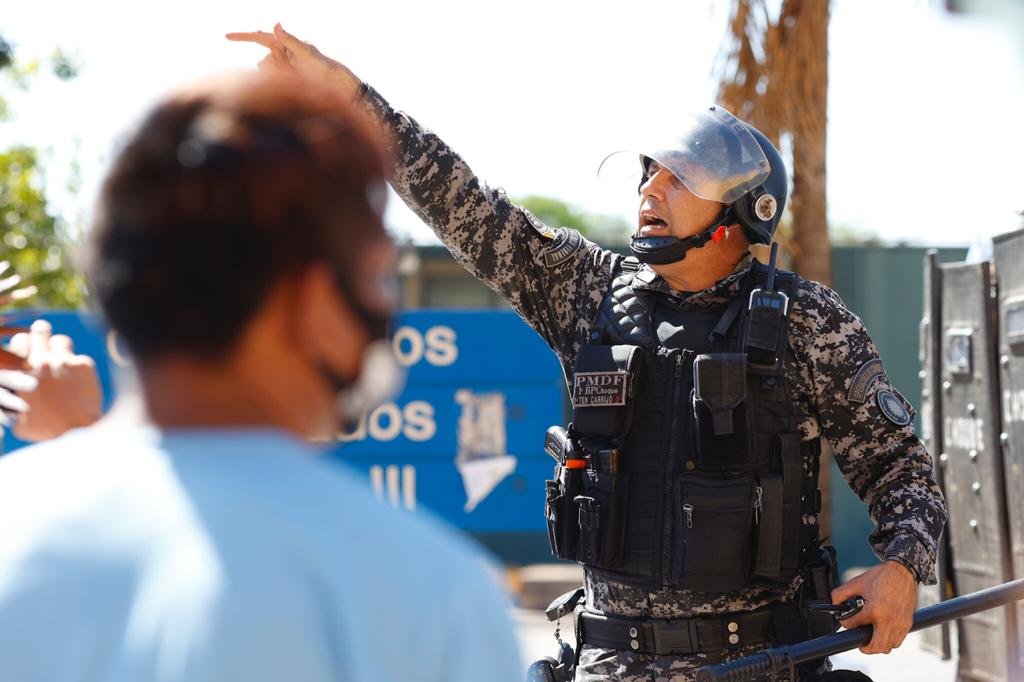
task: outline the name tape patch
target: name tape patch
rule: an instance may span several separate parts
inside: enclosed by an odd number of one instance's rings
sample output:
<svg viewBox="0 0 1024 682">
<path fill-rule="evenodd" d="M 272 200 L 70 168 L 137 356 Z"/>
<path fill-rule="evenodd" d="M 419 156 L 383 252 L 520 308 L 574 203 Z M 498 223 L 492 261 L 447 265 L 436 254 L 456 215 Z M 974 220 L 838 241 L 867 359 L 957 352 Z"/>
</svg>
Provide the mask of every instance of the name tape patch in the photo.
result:
<svg viewBox="0 0 1024 682">
<path fill-rule="evenodd" d="M 627 381 L 628 373 L 620 371 L 612 372 L 579 372 L 574 375 L 573 382 L 572 401 L 574 407 L 595 407 L 622 406 L 626 405 Z"/>
<path fill-rule="evenodd" d="M 871 386 L 878 377 L 882 376 L 884 372 L 881 360 L 876 358 L 861 366 L 853 378 L 848 394 L 848 401 L 862 403 L 866 401 L 867 394 Z"/>
</svg>

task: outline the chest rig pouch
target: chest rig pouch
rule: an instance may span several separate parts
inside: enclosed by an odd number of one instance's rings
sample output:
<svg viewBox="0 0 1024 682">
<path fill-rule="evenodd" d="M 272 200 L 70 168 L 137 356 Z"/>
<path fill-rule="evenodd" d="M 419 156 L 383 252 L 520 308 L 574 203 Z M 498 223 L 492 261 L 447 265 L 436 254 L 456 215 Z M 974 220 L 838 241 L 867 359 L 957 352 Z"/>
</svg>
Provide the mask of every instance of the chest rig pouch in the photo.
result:
<svg viewBox="0 0 1024 682">
<path fill-rule="evenodd" d="M 616 567 L 621 565 L 628 497 L 628 474 L 620 469 L 621 444 L 630 427 L 635 400 L 639 366 L 642 358 L 638 347 L 631 345 L 586 345 L 579 352 L 572 386 L 573 420 L 561 446 L 564 453 L 556 467 L 555 479 L 548 482 L 547 514 L 550 539 L 569 536 L 561 543 L 551 540 L 551 549 L 556 556 L 594 565 Z"/>
</svg>

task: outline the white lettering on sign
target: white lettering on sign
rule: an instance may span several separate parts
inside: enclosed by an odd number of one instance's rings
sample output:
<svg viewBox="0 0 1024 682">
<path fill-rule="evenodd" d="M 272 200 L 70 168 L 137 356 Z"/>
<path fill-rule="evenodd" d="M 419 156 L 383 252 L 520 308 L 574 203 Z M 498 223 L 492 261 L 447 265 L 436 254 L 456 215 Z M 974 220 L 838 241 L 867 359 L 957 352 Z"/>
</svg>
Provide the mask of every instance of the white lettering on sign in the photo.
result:
<svg viewBox="0 0 1024 682">
<path fill-rule="evenodd" d="M 452 365 L 458 358 L 457 334 L 453 328 L 443 325 L 436 325 L 423 332 L 413 327 L 405 326 L 397 328 L 392 336 L 392 347 L 398 362 L 404 367 L 410 367 L 424 360 L 432 366 L 443 367 Z"/>
<path fill-rule="evenodd" d="M 456 332 L 450 327 L 439 325 L 428 329 L 425 335 L 426 347 L 425 356 L 429 364 L 436 366 L 450 366 L 458 359 L 458 349 L 456 343 Z"/>
<path fill-rule="evenodd" d="M 981 419 L 966 417 L 947 417 L 945 421 L 944 442 L 946 449 L 951 447 L 968 450 L 984 451 L 983 421 Z"/>
<path fill-rule="evenodd" d="M 401 482 L 399 478 L 399 467 L 395 465 L 389 465 L 385 468 L 380 465 L 372 465 L 369 471 L 371 487 L 377 500 L 383 500 L 385 492 L 385 480 L 388 500 L 392 507 L 399 507 L 401 498 L 401 506 L 410 511 L 414 511 L 416 507 L 416 470 L 412 465 L 406 465 L 401 468 Z"/>
<path fill-rule="evenodd" d="M 367 437 L 379 442 L 391 442 L 401 435 L 410 441 L 423 442 L 432 439 L 437 431 L 434 406 L 422 400 L 414 400 L 401 407 L 392 402 L 382 404 L 360 419 L 352 431 L 339 433 L 336 438 L 343 442 L 365 441 Z"/>
<path fill-rule="evenodd" d="M 1006 390 L 1003 394 L 1003 420 L 1008 423 L 1020 422 L 1024 421 L 1024 390 Z"/>
</svg>

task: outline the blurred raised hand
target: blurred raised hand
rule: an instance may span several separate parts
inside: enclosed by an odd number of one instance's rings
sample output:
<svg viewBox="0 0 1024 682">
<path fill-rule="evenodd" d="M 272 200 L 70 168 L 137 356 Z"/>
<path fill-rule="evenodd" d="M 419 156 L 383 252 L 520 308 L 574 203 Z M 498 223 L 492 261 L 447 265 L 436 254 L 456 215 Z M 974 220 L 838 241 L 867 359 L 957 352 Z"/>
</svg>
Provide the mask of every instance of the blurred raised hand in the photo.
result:
<svg viewBox="0 0 1024 682">
<path fill-rule="evenodd" d="M 312 44 L 300 40 L 283 29 L 280 23 L 276 23 L 272 32 L 259 31 L 247 32 L 232 32 L 226 34 L 227 40 L 254 43 L 265 47 L 269 52 L 257 65 L 260 70 L 268 72 L 288 73 L 338 87 L 346 96 L 356 97 L 361 82 L 345 65 L 323 54 Z"/>
<path fill-rule="evenodd" d="M 102 410 L 102 394 L 93 358 L 74 353 L 72 339 L 63 335 L 52 335 L 52 328 L 49 322 L 38 320 L 29 329 L 5 325 L 0 316 L 0 337 L 12 337 L 8 348 L 0 348 L 0 425 L 12 428 L 18 439 L 36 441 L 56 437 L 69 429 L 90 424 L 98 419 Z M 10 263 L 0 260 L 0 308 L 29 298 L 36 293 L 36 286 L 22 286 L 21 276 L 10 273 Z"/>
<path fill-rule="evenodd" d="M 91 357 L 75 353 L 71 338 L 65 335 L 53 335 L 50 323 L 44 320 L 36 320 L 27 332 L 21 331 L 12 337 L 8 353 L 18 357 L 23 363 L 22 369 L 7 377 L 7 386 L 17 392 L 14 413 L 13 433 L 17 438 L 28 441 L 38 441 L 56 437 L 71 429 L 88 425 L 98 420 L 102 413 L 102 393 L 94 361 Z"/>
<path fill-rule="evenodd" d="M 34 390 L 38 383 L 35 378 L 26 373 L 27 363 L 23 357 L 5 348 L 0 348 L 0 426 L 8 427 L 12 425 L 19 415 L 28 410 L 28 404 L 18 394 Z M 36 287 L 20 287 L 22 281 L 19 275 L 10 273 L 10 264 L 6 261 L 0 261 L 0 307 L 29 298 L 36 292 Z M 8 337 L 28 330 L 23 327 L 16 327 L 5 325 L 0 317 L 0 337 Z"/>
</svg>

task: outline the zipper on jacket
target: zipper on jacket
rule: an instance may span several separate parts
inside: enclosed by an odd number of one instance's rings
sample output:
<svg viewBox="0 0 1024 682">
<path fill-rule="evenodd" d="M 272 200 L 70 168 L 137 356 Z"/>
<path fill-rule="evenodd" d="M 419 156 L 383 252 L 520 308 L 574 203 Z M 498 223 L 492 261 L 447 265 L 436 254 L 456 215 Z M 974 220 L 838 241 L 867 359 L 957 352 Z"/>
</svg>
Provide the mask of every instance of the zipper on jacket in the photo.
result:
<svg viewBox="0 0 1024 682">
<path fill-rule="evenodd" d="M 677 448 L 680 407 L 679 403 L 682 379 L 683 354 L 679 353 L 675 359 L 672 407 L 672 416 L 670 420 L 669 445 L 666 459 L 665 482 L 665 500 L 664 505 L 661 572 L 663 589 L 670 587 L 672 526 L 671 519 L 675 518 L 672 507 L 674 502 L 673 490 L 674 486 L 674 466 Z"/>
<path fill-rule="evenodd" d="M 761 512 L 763 511 L 763 489 L 760 485 L 755 488 L 755 497 L 753 505 L 754 517 L 755 524 L 759 524 Z"/>
</svg>

